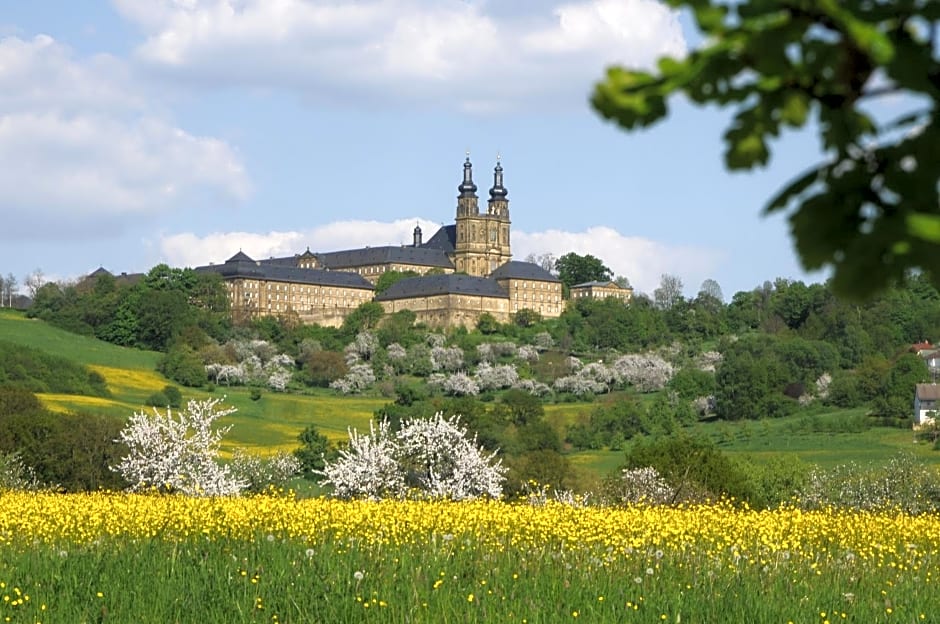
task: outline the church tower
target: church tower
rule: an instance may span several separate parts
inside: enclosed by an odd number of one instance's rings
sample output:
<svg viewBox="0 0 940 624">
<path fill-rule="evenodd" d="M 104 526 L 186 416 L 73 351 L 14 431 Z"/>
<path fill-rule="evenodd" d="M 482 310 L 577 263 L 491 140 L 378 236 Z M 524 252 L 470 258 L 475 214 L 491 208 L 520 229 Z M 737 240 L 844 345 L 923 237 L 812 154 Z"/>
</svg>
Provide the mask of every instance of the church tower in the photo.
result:
<svg viewBox="0 0 940 624">
<path fill-rule="evenodd" d="M 463 180 L 459 187 L 456 220 L 455 271 L 477 276 L 487 276 L 497 268 L 511 259 L 510 244 L 510 224 L 507 191 L 503 184 L 503 170 L 498 157 L 494 173 L 494 180 L 485 214 L 480 214 L 476 192 L 477 188 L 472 179 L 472 165 L 468 155 L 464 165 Z"/>
</svg>

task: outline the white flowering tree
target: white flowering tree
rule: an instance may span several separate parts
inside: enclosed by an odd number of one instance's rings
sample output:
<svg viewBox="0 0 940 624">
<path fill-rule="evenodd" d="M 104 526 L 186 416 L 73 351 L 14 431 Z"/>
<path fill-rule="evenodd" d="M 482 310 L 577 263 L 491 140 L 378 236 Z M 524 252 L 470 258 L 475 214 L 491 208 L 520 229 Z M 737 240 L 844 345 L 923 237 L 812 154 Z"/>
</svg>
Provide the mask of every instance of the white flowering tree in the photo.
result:
<svg viewBox="0 0 940 624">
<path fill-rule="evenodd" d="M 231 427 L 213 427 L 216 421 L 237 411 L 235 407 L 221 408 L 222 399 L 214 398 L 201 401 L 189 400 L 185 409 L 174 412 L 168 408 L 164 413 L 155 408 L 152 413 L 135 412 L 119 435 L 119 441 L 127 445 L 129 452 L 114 469 L 129 482 L 131 491 L 144 491 L 155 488 L 196 496 L 223 496 L 236 495 L 248 485 L 246 481 L 235 476 L 230 469 L 217 461 L 221 440 Z"/>
<path fill-rule="evenodd" d="M 347 373 L 344 377 L 337 379 L 330 383 L 329 387 L 338 390 L 344 394 L 355 394 L 360 393 L 368 388 L 375 383 L 376 379 L 373 369 L 370 365 L 361 363 L 352 365 Z"/>
<path fill-rule="evenodd" d="M 368 436 L 351 429 L 349 448 L 341 451 L 336 461 L 326 463 L 318 473 L 324 477 L 323 483 L 332 486 L 338 498 L 398 498 L 414 495 L 460 500 L 484 496 L 501 497 L 505 470 L 494 454 L 487 454 L 459 423 L 459 417 L 444 418 L 440 412 L 430 419 L 405 419 L 399 432 L 392 432 L 387 420 L 371 425 Z"/>
<path fill-rule="evenodd" d="M 545 384 L 532 379 L 519 379 L 512 387 L 515 389 L 521 390 L 535 396 L 544 396 L 551 393 L 551 388 Z"/>
<path fill-rule="evenodd" d="M 644 468 L 623 469 L 620 486 L 619 497 L 621 502 L 630 503 L 643 503 L 653 505 L 669 504 L 675 501 L 677 494 L 676 490 L 652 467 L 642 467 Z"/>
<path fill-rule="evenodd" d="M 535 362 L 539 360 L 539 353 L 537 347 L 530 345 L 523 345 L 518 348 L 516 355 L 518 359 L 527 362 Z"/>
<path fill-rule="evenodd" d="M 486 362 L 481 362 L 476 371 L 474 378 L 480 390 L 494 390 L 511 387 L 519 381 L 519 376 L 514 366 L 510 364 L 500 365 L 493 366 Z"/>
<path fill-rule="evenodd" d="M 438 387 L 446 394 L 454 396 L 474 396 L 478 395 L 480 391 L 480 387 L 474 378 L 462 372 L 458 372 L 451 375 L 445 375 L 441 373 L 435 373 L 430 376 L 427 382 L 429 386 Z"/>
<path fill-rule="evenodd" d="M 440 371 L 451 372 L 456 371 L 464 366 L 464 351 L 455 345 L 454 347 L 433 347 L 431 350 L 431 363 L 434 371 Z"/>
<path fill-rule="evenodd" d="M 547 332 L 540 332 L 533 337 L 533 345 L 537 350 L 543 351 L 554 347 L 555 342 L 551 335 Z"/>
<path fill-rule="evenodd" d="M 622 381 L 630 384 L 639 392 L 651 392 L 663 389 L 675 373 L 672 364 L 656 354 L 649 353 L 647 354 L 630 354 L 619 357 L 611 367 Z"/>
<path fill-rule="evenodd" d="M 272 456 L 267 458 L 252 454 L 243 449 L 235 449 L 230 466 L 233 473 L 237 478 L 245 482 L 244 490 L 255 493 L 264 492 L 267 488 L 285 485 L 288 480 L 300 473 L 302 467 L 300 460 L 291 454 L 279 452 Z"/>
</svg>

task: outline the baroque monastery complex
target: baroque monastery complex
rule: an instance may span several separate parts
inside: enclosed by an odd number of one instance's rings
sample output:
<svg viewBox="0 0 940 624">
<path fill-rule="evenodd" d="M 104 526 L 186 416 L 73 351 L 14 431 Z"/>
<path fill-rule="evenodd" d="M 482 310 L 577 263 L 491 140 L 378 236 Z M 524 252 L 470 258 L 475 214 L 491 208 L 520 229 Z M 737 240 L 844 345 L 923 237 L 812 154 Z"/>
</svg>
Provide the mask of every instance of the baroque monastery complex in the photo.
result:
<svg viewBox="0 0 940 624">
<path fill-rule="evenodd" d="M 469 155 L 463 165 L 463 177 L 458 189 L 455 223 L 443 226 L 425 242 L 420 226 L 415 228 L 411 245 L 373 247 L 321 253 L 307 251 L 293 256 L 255 260 L 240 251 L 223 263 L 199 267 L 197 271 L 219 273 L 228 288 L 234 318 L 295 315 L 303 322 L 339 327 L 347 315 L 364 302 L 378 301 L 388 314 L 407 309 L 415 312 L 417 321 L 438 327 L 462 326 L 474 327 L 482 313 L 489 313 L 499 322 L 509 322 L 511 315 L 527 308 L 546 318 L 558 317 L 564 309 L 561 280 L 536 264 L 511 260 L 509 202 L 501 165 L 497 160 L 485 210 L 481 211 Z M 374 287 L 382 273 L 412 271 L 420 276 L 400 280 L 378 295 Z"/>
</svg>

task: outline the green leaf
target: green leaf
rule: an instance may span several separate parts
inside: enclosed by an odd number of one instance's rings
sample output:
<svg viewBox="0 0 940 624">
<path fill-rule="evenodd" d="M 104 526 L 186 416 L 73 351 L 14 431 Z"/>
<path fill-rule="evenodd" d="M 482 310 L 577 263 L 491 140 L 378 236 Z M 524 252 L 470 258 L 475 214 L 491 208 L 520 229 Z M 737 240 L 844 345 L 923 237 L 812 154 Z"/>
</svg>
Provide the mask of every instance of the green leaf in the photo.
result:
<svg viewBox="0 0 940 624">
<path fill-rule="evenodd" d="M 906 221 L 908 231 L 912 237 L 919 238 L 934 243 L 940 243 L 940 214 L 936 215 L 921 213 L 914 213 L 907 216 Z"/>
<path fill-rule="evenodd" d="M 657 62 L 658 69 L 663 77 L 673 76 L 689 71 L 689 66 L 686 61 L 682 61 L 669 57 L 661 57 Z"/>
<path fill-rule="evenodd" d="M 800 195 L 819 179 L 821 174 L 825 167 L 814 167 L 791 182 L 775 196 L 770 200 L 764 209 L 764 214 L 770 214 L 786 207 L 789 202 Z"/>
<path fill-rule="evenodd" d="M 783 122 L 794 127 L 800 127 L 804 125 L 806 121 L 809 109 L 809 103 L 807 95 L 800 91 L 788 91 L 784 96 L 784 100 L 780 110 Z"/>
<path fill-rule="evenodd" d="M 884 65 L 888 63 L 894 58 L 895 50 L 891 40 L 874 25 L 856 17 L 851 11 L 843 8 L 838 0 L 818 0 L 817 8 L 826 13 L 852 41 L 854 45 L 865 53 L 878 65 Z"/>
<path fill-rule="evenodd" d="M 726 6 L 718 5 L 705 4 L 694 9 L 696 20 L 699 28 L 703 31 L 709 33 L 721 32 L 723 30 L 724 20 L 728 10 Z"/>
</svg>

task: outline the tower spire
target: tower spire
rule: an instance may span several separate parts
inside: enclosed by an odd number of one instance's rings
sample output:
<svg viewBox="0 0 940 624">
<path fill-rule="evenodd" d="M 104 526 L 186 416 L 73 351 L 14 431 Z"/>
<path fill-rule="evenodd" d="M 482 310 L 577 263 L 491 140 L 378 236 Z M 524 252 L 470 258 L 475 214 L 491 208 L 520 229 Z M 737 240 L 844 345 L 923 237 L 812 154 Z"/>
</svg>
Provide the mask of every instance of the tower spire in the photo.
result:
<svg viewBox="0 0 940 624">
<path fill-rule="evenodd" d="M 494 182 L 493 186 L 490 190 L 490 200 L 506 200 L 509 191 L 503 186 L 503 169 L 501 165 L 500 155 L 497 153 L 496 165 L 494 169 Z"/>
<path fill-rule="evenodd" d="M 476 197 L 477 187 L 473 181 L 472 176 L 472 165 L 470 158 L 469 151 L 466 152 L 466 159 L 463 168 L 463 178 L 462 182 L 458 187 L 458 191 L 461 191 L 459 197 Z"/>
</svg>

